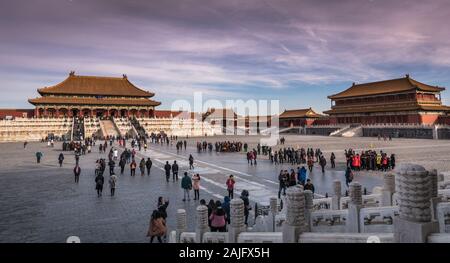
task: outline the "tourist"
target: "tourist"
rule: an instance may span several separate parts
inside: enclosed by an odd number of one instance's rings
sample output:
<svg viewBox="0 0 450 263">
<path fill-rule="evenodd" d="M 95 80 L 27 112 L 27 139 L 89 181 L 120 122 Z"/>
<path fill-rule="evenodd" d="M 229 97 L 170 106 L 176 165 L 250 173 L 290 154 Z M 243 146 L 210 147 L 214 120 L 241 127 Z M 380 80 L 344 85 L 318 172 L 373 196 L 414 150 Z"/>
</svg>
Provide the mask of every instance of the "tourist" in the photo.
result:
<svg viewBox="0 0 450 263">
<path fill-rule="evenodd" d="M 150 237 L 150 243 L 153 243 L 153 239 L 156 237 L 159 243 L 163 243 L 162 238 L 162 237 L 166 235 L 166 223 L 164 219 L 157 210 L 154 210 L 151 216 L 149 227 L 147 234 L 148 237 Z"/>
<path fill-rule="evenodd" d="M 215 209 L 216 209 L 216 202 L 215 204 L 214 200 L 210 199 L 210 200 L 207 206 L 208 210 L 208 226 L 211 227 L 211 221 L 210 217 Z"/>
<path fill-rule="evenodd" d="M 199 200 L 199 196 L 200 182 L 200 177 L 198 173 L 192 176 L 193 187 L 194 193 L 194 200 Z"/>
<path fill-rule="evenodd" d="M 109 159 L 108 165 L 109 167 L 109 173 L 110 175 L 114 174 L 115 164 L 115 163 L 113 159 Z"/>
<path fill-rule="evenodd" d="M 78 183 L 79 181 L 79 177 L 81 173 L 81 169 L 79 165 L 77 164 L 76 164 L 73 170 L 75 179 L 75 183 Z"/>
<path fill-rule="evenodd" d="M 235 183 L 234 176 L 232 175 L 230 175 L 226 182 L 227 189 L 228 193 L 228 197 L 231 199 L 235 198 L 234 197 L 234 187 Z"/>
<path fill-rule="evenodd" d="M 134 158 L 133 158 L 131 163 L 130 164 L 130 174 L 131 176 L 135 176 L 135 172 L 137 167 L 137 165 Z"/>
<path fill-rule="evenodd" d="M 310 190 L 314 195 L 315 191 L 315 188 L 313 184 L 312 184 L 310 179 L 307 179 L 306 184 L 304 186 L 304 190 Z"/>
<path fill-rule="evenodd" d="M 42 156 L 43 158 L 43 153 L 39 151 L 34 155 L 36 155 L 36 159 L 38 164 L 40 163 Z"/>
<path fill-rule="evenodd" d="M 59 166 L 62 167 L 63 162 L 64 158 L 64 157 L 63 153 L 60 153 L 58 157 Z"/>
<path fill-rule="evenodd" d="M 125 158 L 121 158 L 119 162 L 119 165 L 121 169 L 121 175 L 123 175 L 126 163 L 126 162 Z"/>
<path fill-rule="evenodd" d="M 297 178 L 300 184 L 303 185 L 305 184 L 307 176 L 307 171 L 305 167 L 303 166 L 299 169 L 298 170 L 298 178 Z"/>
<path fill-rule="evenodd" d="M 278 178 L 279 182 L 279 185 L 278 198 L 281 199 L 281 193 L 283 189 L 283 195 L 286 195 L 287 179 L 285 172 L 282 170 L 281 170 Z"/>
<path fill-rule="evenodd" d="M 167 217 L 167 208 L 169 204 L 169 200 L 165 200 L 162 196 L 158 197 L 157 209 L 158 211 L 164 219 L 165 221 Z"/>
<path fill-rule="evenodd" d="M 171 166 L 167 160 L 166 163 L 164 167 L 166 177 L 166 181 L 169 182 L 170 176 Z"/>
<path fill-rule="evenodd" d="M 102 194 L 103 186 L 104 182 L 104 178 L 102 174 L 103 173 L 99 173 L 96 177 L 95 179 L 97 194 L 99 198 Z"/>
<path fill-rule="evenodd" d="M 209 218 L 209 219 L 211 222 L 211 232 L 226 232 L 226 214 L 223 208 L 220 205 L 216 207 L 216 208 L 211 214 Z"/>
<path fill-rule="evenodd" d="M 190 177 L 189 178 L 187 171 L 186 173 L 185 171 L 184 176 L 182 179 L 181 186 L 184 190 L 184 196 L 183 201 L 186 201 L 186 197 L 187 195 L 187 200 L 190 201 L 190 192 L 189 192 L 192 188 L 192 181 Z"/>
<path fill-rule="evenodd" d="M 244 204 L 244 211 L 245 221 L 245 225 L 248 225 L 248 220 L 249 212 L 251 209 L 249 201 L 249 192 L 247 190 L 243 190 L 240 198 L 243 200 Z"/>
<path fill-rule="evenodd" d="M 141 176 L 144 176 L 145 174 L 145 168 L 146 168 L 145 164 L 145 160 L 146 159 L 142 158 L 139 165 L 140 170 L 141 174 Z"/>
<path fill-rule="evenodd" d="M 332 152 L 330 158 L 331 168 L 335 168 L 335 160 L 336 158 L 334 152 Z"/>
<path fill-rule="evenodd" d="M 224 202 L 222 203 L 222 207 L 225 212 L 226 216 L 226 220 L 229 225 L 230 223 L 230 198 L 227 196 L 224 197 Z"/>
<path fill-rule="evenodd" d="M 293 169 L 291 169 L 291 172 L 289 176 L 289 186 L 294 186 L 298 183 L 297 182 L 296 174 Z"/>
<path fill-rule="evenodd" d="M 319 163 L 322 169 L 322 173 L 325 173 L 326 160 L 324 156 L 322 154 L 319 159 Z"/>
<path fill-rule="evenodd" d="M 147 158 L 147 160 L 145 164 L 146 165 L 147 173 L 148 177 L 150 174 L 151 169 L 152 165 L 152 162 L 150 158 Z"/>
<path fill-rule="evenodd" d="M 353 173 L 350 167 L 347 167 L 345 174 L 346 184 L 347 188 L 352 181 L 353 179 Z"/>
<path fill-rule="evenodd" d="M 308 156 L 307 164 L 308 166 L 309 172 L 311 173 L 313 169 L 314 161 L 313 156 L 309 155 Z"/>
<path fill-rule="evenodd" d="M 176 162 L 175 160 L 174 163 L 173 162 L 171 169 L 172 167 L 173 181 L 173 182 L 178 181 L 178 173 L 179 167 L 177 163 Z"/>
<path fill-rule="evenodd" d="M 23 144 L 23 148 L 25 149 L 28 143 L 26 140 Z"/>
<path fill-rule="evenodd" d="M 111 196 L 114 196 L 116 187 L 117 185 L 117 177 L 114 173 L 110 175 L 109 184 L 110 188 Z"/>
<path fill-rule="evenodd" d="M 395 155 L 393 154 L 391 154 L 390 159 L 390 165 L 391 169 L 395 169 Z"/>
<path fill-rule="evenodd" d="M 190 154 L 189 159 L 189 169 L 194 169 L 194 164 L 193 166 L 194 162 L 194 159 L 192 155 L 193 154 Z"/>
<path fill-rule="evenodd" d="M 79 164 L 80 154 L 78 150 L 76 150 L 75 153 L 75 163 L 78 164 Z"/>
</svg>

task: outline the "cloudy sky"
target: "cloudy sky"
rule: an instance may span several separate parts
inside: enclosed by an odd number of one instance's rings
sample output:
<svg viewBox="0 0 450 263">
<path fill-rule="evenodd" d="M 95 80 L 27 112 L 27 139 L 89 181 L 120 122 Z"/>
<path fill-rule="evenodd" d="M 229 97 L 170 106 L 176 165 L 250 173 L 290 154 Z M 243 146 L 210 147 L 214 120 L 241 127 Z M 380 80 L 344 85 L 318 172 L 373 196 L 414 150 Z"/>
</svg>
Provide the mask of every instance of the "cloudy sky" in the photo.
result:
<svg viewBox="0 0 450 263">
<path fill-rule="evenodd" d="M 173 100 L 182 98 L 192 100 L 194 90 L 203 92 L 205 98 L 226 99 L 280 99 L 280 109 L 312 107 L 319 111 L 328 110 L 330 103 L 326 96 L 343 90 L 354 82 L 358 83 L 400 77 L 408 73 L 415 79 L 429 84 L 450 87 L 450 1 L 446 0 L 329 0 L 219 0 L 163 0 L 159 1 L 136 0 L 1 0 L 0 7 L 0 108 L 12 107 L 31 108 L 26 99 L 38 96 L 36 89 L 55 84 L 65 79 L 71 69 L 82 75 L 120 76 L 125 73 L 138 86 L 156 93 L 155 99 L 163 102 L 161 108 L 169 109 Z M 450 104 L 450 91 L 444 91 L 443 98 L 445 103 Z"/>
</svg>

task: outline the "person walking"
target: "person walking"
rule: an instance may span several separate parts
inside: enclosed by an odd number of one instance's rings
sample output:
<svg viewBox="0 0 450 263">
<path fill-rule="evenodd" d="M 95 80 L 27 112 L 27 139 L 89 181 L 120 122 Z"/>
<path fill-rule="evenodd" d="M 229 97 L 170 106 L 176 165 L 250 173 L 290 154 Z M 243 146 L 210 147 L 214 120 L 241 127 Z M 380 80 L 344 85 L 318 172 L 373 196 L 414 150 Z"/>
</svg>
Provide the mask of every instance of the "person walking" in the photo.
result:
<svg viewBox="0 0 450 263">
<path fill-rule="evenodd" d="M 34 155 L 36 155 L 36 159 L 38 164 L 40 163 L 42 156 L 43 158 L 43 153 L 39 151 Z"/>
<path fill-rule="evenodd" d="M 126 159 L 125 158 L 121 158 L 119 162 L 119 165 L 121 169 L 121 173 L 119 174 L 123 175 L 126 163 Z"/>
<path fill-rule="evenodd" d="M 234 176 L 232 175 L 230 175 L 226 182 L 227 189 L 228 193 L 228 197 L 231 199 L 235 198 L 234 197 L 234 187 L 235 183 Z"/>
<path fill-rule="evenodd" d="M 187 195 L 187 200 L 190 201 L 190 192 L 189 192 L 192 188 L 192 181 L 190 177 L 189 177 L 187 172 L 185 172 L 181 182 L 181 186 L 184 190 L 184 196 L 183 201 L 186 201 L 186 197 Z"/>
<path fill-rule="evenodd" d="M 135 176 L 135 173 L 137 165 L 133 157 L 131 164 L 130 162 L 130 174 L 131 176 Z"/>
<path fill-rule="evenodd" d="M 111 194 L 111 196 L 114 196 L 115 195 L 115 191 L 117 184 L 117 177 L 114 173 L 112 174 L 111 175 L 109 181 L 110 190 Z"/>
<path fill-rule="evenodd" d="M 113 159 L 109 159 L 108 165 L 109 167 L 109 173 L 110 175 L 114 174 L 115 164 L 115 163 Z"/>
<path fill-rule="evenodd" d="M 199 200 L 199 196 L 200 182 L 200 177 L 198 173 L 192 176 L 193 187 L 194 193 L 194 200 Z"/>
<path fill-rule="evenodd" d="M 77 164 L 76 164 L 73 170 L 75 179 L 75 183 L 78 183 L 79 181 L 79 177 L 81 173 L 81 169 L 79 165 Z"/>
<path fill-rule="evenodd" d="M 303 165 L 298 171 L 298 180 L 300 184 L 305 185 L 305 184 L 307 177 L 307 171 L 305 167 Z"/>
<path fill-rule="evenodd" d="M 349 185 L 353 180 L 353 173 L 350 167 L 347 167 L 345 174 L 346 184 L 347 187 L 349 187 Z"/>
<path fill-rule="evenodd" d="M 148 158 L 146 162 L 147 175 L 150 176 L 151 166 L 152 168 L 152 162 L 150 158 Z"/>
<path fill-rule="evenodd" d="M 310 173 L 312 172 L 314 164 L 314 160 L 312 156 L 310 155 L 309 154 L 307 161 L 307 165 Z"/>
<path fill-rule="evenodd" d="M 62 167 L 63 162 L 64 158 L 64 157 L 63 153 L 60 153 L 58 157 L 59 166 Z"/>
<path fill-rule="evenodd" d="M 194 162 L 194 159 L 192 155 L 193 154 L 190 154 L 189 159 L 189 169 L 194 169 L 194 164 L 193 166 Z"/>
<path fill-rule="evenodd" d="M 283 170 L 281 170 L 278 178 L 279 182 L 279 185 L 278 198 L 281 199 L 281 193 L 283 190 L 283 195 L 286 195 L 287 180 L 286 175 Z"/>
<path fill-rule="evenodd" d="M 102 174 L 103 173 L 98 173 L 98 174 L 95 179 L 96 187 L 96 189 L 98 197 L 102 196 L 103 185 L 104 183 L 104 178 Z"/>
<path fill-rule="evenodd" d="M 141 172 L 141 176 L 144 176 L 145 175 L 145 171 L 146 165 L 145 160 L 146 159 L 142 158 L 139 165 L 140 171 Z"/>
<path fill-rule="evenodd" d="M 161 195 L 160 197 L 158 197 L 157 209 L 158 211 L 164 219 L 165 221 L 167 217 L 167 208 L 169 204 L 169 200 L 165 200 Z"/>
<path fill-rule="evenodd" d="M 149 228 L 147 232 L 147 237 L 150 237 L 150 243 L 153 243 L 154 238 L 156 237 L 159 243 L 163 243 L 162 238 L 162 237 L 166 235 L 166 231 L 167 231 L 165 219 L 163 218 L 157 210 L 154 210 L 151 216 L 150 222 L 149 224 Z"/>
<path fill-rule="evenodd" d="M 335 160 L 336 158 L 334 152 L 332 152 L 330 158 L 331 168 L 335 168 Z"/>
<path fill-rule="evenodd" d="M 322 154 L 319 159 L 319 163 L 322 169 L 322 173 L 325 173 L 326 160 L 324 156 Z"/>
<path fill-rule="evenodd" d="M 249 199 L 249 192 L 247 190 L 243 190 L 240 198 L 243 200 L 244 204 L 244 211 L 245 221 L 245 225 L 248 225 L 248 220 L 249 212 L 251 209 Z"/>
<path fill-rule="evenodd" d="M 173 178 L 173 182 L 178 181 L 178 172 L 179 168 L 177 163 L 176 162 L 175 160 L 174 163 L 173 163 L 171 168 L 172 170 Z"/>
<path fill-rule="evenodd" d="M 166 163 L 164 167 L 166 177 L 166 181 L 169 182 L 170 176 L 171 166 L 167 160 Z"/>
<path fill-rule="evenodd" d="M 225 212 L 226 216 L 226 220 L 229 225 L 230 223 L 230 198 L 227 196 L 224 197 L 224 202 L 222 203 L 222 207 Z"/>
</svg>

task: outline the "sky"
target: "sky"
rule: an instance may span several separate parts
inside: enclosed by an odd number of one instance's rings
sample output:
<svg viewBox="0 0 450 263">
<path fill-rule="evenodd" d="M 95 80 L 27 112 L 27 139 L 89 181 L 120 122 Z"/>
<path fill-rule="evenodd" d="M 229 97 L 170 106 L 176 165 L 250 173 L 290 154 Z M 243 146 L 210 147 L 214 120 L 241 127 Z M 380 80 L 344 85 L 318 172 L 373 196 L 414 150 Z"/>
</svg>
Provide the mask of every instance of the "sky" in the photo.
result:
<svg viewBox="0 0 450 263">
<path fill-rule="evenodd" d="M 38 97 L 36 89 L 57 84 L 65 79 L 72 70 L 78 75 L 121 76 L 125 73 L 131 82 L 141 88 L 156 93 L 154 99 L 163 103 L 158 109 L 170 109 L 173 101 L 180 99 L 193 100 L 193 92 L 202 92 L 204 99 L 279 100 L 280 110 L 312 107 L 319 112 L 329 109 L 330 103 L 327 96 L 346 89 L 353 84 L 402 77 L 408 74 L 413 78 L 427 84 L 450 87 L 450 0 L 444 0 L 305 0 L 194 0 L 126 0 L 0 0 L 0 108 L 33 108 L 26 99 Z M 450 105 L 450 90 L 442 93 L 443 102 Z"/>
</svg>

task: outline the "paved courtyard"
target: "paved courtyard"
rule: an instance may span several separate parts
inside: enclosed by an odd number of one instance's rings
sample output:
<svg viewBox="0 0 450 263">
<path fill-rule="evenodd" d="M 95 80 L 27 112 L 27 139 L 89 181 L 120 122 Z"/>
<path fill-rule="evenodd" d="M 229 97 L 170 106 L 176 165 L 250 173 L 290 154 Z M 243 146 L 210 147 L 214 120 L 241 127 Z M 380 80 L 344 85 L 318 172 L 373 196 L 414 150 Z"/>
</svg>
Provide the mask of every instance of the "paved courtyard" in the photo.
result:
<svg viewBox="0 0 450 263">
<path fill-rule="evenodd" d="M 236 176 L 237 195 L 244 189 L 249 190 L 252 203 L 267 204 L 269 197 L 276 195 L 278 190 L 277 177 L 280 169 L 291 169 L 290 165 L 273 165 L 264 157 L 260 158 L 257 166 L 248 166 L 244 153 L 197 153 L 195 146 L 196 138 L 190 138 L 188 142 L 188 148 L 177 154 L 175 146 L 158 145 L 150 144 L 149 150 L 140 152 L 137 157 L 137 162 L 143 157 L 150 157 L 154 164 L 151 175 L 142 177 L 138 174 L 134 177 L 130 177 L 128 167 L 119 179 L 115 197 L 110 197 L 108 185 L 106 181 L 103 197 L 98 198 L 94 189 L 94 161 L 99 158 L 107 158 L 106 154 L 100 154 L 95 146 L 92 153 L 81 157 L 80 163 L 82 170 L 79 184 L 74 183 L 72 170 L 75 162 L 73 153 L 66 151 L 64 165 L 61 169 L 57 163 L 57 157 L 60 153 L 61 145 L 57 143 L 54 148 L 48 148 L 46 144 L 38 143 L 30 143 L 25 150 L 22 143 L 1 143 L 0 160 L 0 184 L 2 188 L 0 195 L 0 242 L 64 242 L 68 236 L 74 235 L 79 236 L 82 242 L 147 242 L 146 233 L 151 213 L 155 208 L 158 195 L 170 199 L 168 211 L 168 230 L 175 228 L 175 217 L 176 209 L 183 208 L 187 211 L 189 230 L 193 230 L 195 222 L 195 209 L 199 201 L 181 202 L 183 193 L 179 183 L 166 183 L 162 166 L 168 160 L 171 164 L 175 159 L 179 163 L 181 172 L 187 169 L 187 157 L 192 153 L 195 159 L 195 171 L 201 174 L 201 199 L 222 199 L 226 192 L 225 181 L 230 173 Z M 331 151 L 337 155 L 337 169 L 327 169 L 323 175 L 317 166 L 309 176 L 316 187 L 316 192 L 319 196 L 331 192 L 331 182 L 337 179 L 344 182 L 344 149 L 350 147 L 354 149 L 380 149 L 397 155 L 397 163 L 412 162 L 442 171 L 450 171 L 450 141 L 399 139 L 391 141 L 379 141 L 375 138 L 339 138 L 315 136 L 286 136 L 286 146 L 321 148 L 328 160 Z M 354 178 L 370 191 L 375 186 L 381 185 L 382 174 L 377 172 L 359 172 Z M 226 140 L 247 142 L 254 148 L 260 137 L 227 136 L 206 138 L 211 142 Z M 44 153 L 42 164 L 36 164 L 34 153 L 39 150 Z M 106 170 L 105 179 L 110 174 Z"/>
</svg>

